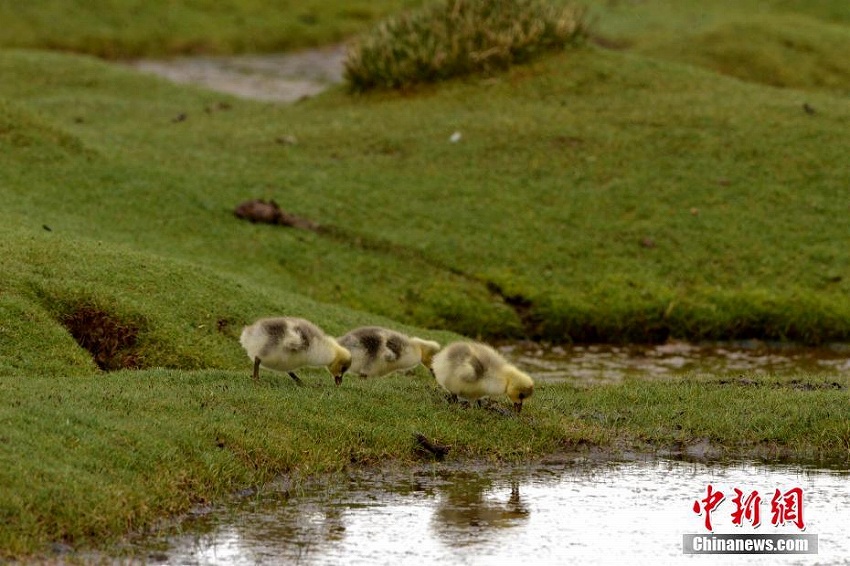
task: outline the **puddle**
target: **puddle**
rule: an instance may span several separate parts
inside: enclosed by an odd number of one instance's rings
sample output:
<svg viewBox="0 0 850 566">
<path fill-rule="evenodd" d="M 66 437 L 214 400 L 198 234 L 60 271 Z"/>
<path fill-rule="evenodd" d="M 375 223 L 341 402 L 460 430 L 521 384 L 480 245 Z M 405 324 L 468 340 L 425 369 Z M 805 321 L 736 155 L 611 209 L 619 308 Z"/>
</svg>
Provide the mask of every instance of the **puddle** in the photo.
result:
<svg viewBox="0 0 850 566">
<path fill-rule="evenodd" d="M 805 348 L 797 346 L 771 344 L 757 341 L 719 344 L 696 344 L 677 342 L 651 346 L 578 346 L 572 347 L 548 346 L 531 343 L 504 345 L 499 350 L 538 380 L 549 382 L 567 381 L 589 383 L 616 382 L 628 377 L 659 377 L 683 375 L 692 372 L 709 373 L 717 376 L 748 374 L 795 375 L 814 373 L 829 375 L 845 375 L 850 372 L 850 347 L 839 344 L 822 348 Z"/>
<path fill-rule="evenodd" d="M 850 539 L 844 527 L 850 523 L 850 494 L 847 470 L 819 470 L 796 466 L 743 463 L 716 465 L 665 460 L 650 460 L 600 464 L 586 461 L 558 461 L 522 467 L 423 468 L 412 471 L 357 472 L 335 477 L 330 483 L 315 485 L 295 494 L 272 487 L 233 506 L 186 523 L 184 534 L 158 540 L 159 548 L 138 557 L 146 562 L 189 565 L 291 563 L 304 564 L 472 564 L 608 564 L 614 556 L 623 563 L 680 564 L 686 561 L 703 564 L 850 564 Z M 703 518 L 692 510 L 694 502 L 705 497 L 708 484 L 727 495 L 712 513 L 714 533 L 774 535 L 791 534 L 817 535 L 818 555 L 683 555 L 683 534 L 707 534 Z M 773 525 L 770 502 L 777 488 L 783 494 L 796 487 L 802 489 L 804 530 L 791 523 Z M 755 529 L 745 518 L 741 527 L 732 523 L 734 488 L 748 494 L 755 490 L 761 498 L 761 524 Z"/>
<path fill-rule="evenodd" d="M 160 60 L 137 60 L 126 63 L 141 72 L 158 75 L 178 83 L 199 85 L 209 89 L 251 99 L 287 103 L 318 94 L 332 85 L 342 82 L 346 48 L 344 44 L 283 54 L 216 57 L 182 57 Z"/>
</svg>

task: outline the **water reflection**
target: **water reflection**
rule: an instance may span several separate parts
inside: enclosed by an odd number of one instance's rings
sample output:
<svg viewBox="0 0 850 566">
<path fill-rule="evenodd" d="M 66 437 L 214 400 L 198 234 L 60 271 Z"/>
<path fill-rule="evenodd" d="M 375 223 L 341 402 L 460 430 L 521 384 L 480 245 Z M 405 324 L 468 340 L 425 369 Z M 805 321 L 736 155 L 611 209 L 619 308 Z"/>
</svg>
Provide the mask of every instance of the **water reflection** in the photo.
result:
<svg viewBox="0 0 850 566">
<path fill-rule="evenodd" d="M 792 345 L 767 343 L 759 341 L 742 341 L 734 343 L 700 344 L 673 342 L 657 345 L 606 346 L 602 345 L 566 347 L 544 345 L 537 343 L 504 344 L 500 349 L 533 375 L 535 379 L 549 382 L 566 381 L 589 383 L 620 381 L 628 376 L 657 377 L 681 375 L 690 372 L 710 373 L 716 375 L 759 373 L 779 375 L 804 373 L 843 374 L 850 372 L 850 350 L 847 345 L 837 344 L 820 348 L 805 348 Z"/>
<path fill-rule="evenodd" d="M 186 534 L 168 537 L 164 553 L 138 550 L 147 562 L 178 564 L 418 564 L 438 562 L 442 564 L 562 563 L 605 564 L 615 555 L 620 561 L 675 565 L 693 559 L 706 564 L 850 564 L 850 538 L 844 528 L 850 521 L 850 482 L 846 471 L 815 470 L 791 466 L 770 466 L 740 463 L 723 466 L 660 460 L 606 463 L 562 461 L 521 467 L 423 468 L 412 471 L 378 471 L 354 473 L 316 484 L 293 497 L 286 491 L 271 490 L 184 526 Z M 708 483 L 730 495 L 712 517 L 716 533 L 799 534 L 794 525 L 773 526 L 767 518 L 758 529 L 731 524 L 733 488 L 766 494 L 799 486 L 805 491 L 806 533 L 819 535 L 819 556 L 685 556 L 682 552 L 682 534 L 704 533 L 703 518 L 693 513 L 693 502 L 704 495 Z M 761 515 L 769 518 L 769 502 Z"/>
<path fill-rule="evenodd" d="M 518 480 L 511 480 L 509 494 L 495 486 L 493 477 L 476 473 L 457 473 L 440 489 L 434 505 L 434 511 L 431 527 L 434 533 L 450 546 L 466 547 L 497 540 L 500 536 L 499 529 L 518 526 L 529 517 L 530 512 L 520 496 L 520 484 Z"/>
</svg>

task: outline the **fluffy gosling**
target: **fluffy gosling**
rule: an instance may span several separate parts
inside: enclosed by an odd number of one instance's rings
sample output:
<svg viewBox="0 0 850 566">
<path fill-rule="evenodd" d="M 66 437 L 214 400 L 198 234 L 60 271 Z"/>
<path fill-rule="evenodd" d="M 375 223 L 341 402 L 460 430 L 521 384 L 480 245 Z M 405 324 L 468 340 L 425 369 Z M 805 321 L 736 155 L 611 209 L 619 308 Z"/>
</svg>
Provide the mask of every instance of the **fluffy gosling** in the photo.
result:
<svg viewBox="0 0 850 566">
<path fill-rule="evenodd" d="M 343 375 L 348 369 L 351 363 L 351 355 L 349 351 L 338 344 L 335 339 L 327 335 L 318 327 L 305 319 L 290 317 L 263 318 L 248 326 L 244 327 L 239 341 L 254 364 L 253 371 L 253 380 L 259 380 L 259 369 L 261 365 L 268 369 L 285 372 L 299 385 L 304 384 L 293 371 L 301 367 L 326 367 L 334 377 L 336 385 L 341 385 Z"/>
<path fill-rule="evenodd" d="M 533 395 L 534 385 L 532 378 L 508 362 L 492 348 L 484 344 L 471 342 L 456 342 L 447 346 L 433 358 L 433 372 L 437 381 L 454 399 L 460 397 L 471 402 L 486 397 L 506 394 L 513 403 L 514 408 L 517 413 L 521 411 L 524 400 Z"/>
<path fill-rule="evenodd" d="M 378 377 L 397 371 L 412 368 L 422 362 L 430 371 L 433 356 L 440 350 L 440 343 L 409 336 L 388 329 L 377 327 L 363 327 L 355 329 L 338 339 L 340 345 L 349 350 L 352 356 L 350 371 L 363 377 Z"/>
</svg>

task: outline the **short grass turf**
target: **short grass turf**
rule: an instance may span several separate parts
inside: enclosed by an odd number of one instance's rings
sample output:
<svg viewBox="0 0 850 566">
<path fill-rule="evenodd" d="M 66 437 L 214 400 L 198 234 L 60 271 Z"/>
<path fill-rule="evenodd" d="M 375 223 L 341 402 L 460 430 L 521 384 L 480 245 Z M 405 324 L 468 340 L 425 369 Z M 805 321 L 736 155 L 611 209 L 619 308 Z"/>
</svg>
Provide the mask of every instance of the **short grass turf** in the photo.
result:
<svg viewBox="0 0 850 566">
<path fill-rule="evenodd" d="M 845 96 L 850 92 L 850 63 L 844 55 L 850 47 L 850 14 L 841 0 L 774 0 L 770 1 L 744 0 L 633 2 L 623 1 L 587 0 L 590 18 L 594 23 L 594 40 L 607 46 L 646 54 L 656 58 L 698 65 L 722 74 L 757 83 L 815 91 L 822 90 Z"/>
<path fill-rule="evenodd" d="M 343 40 L 364 29 L 378 18 L 421 2 L 398 0 L 332 2 L 327 0 L 285 1 L 263 0 L 218 1 L 110 0 L 36 0 L 22 4 L 0 3 L 0 46 L 45 48 L 89 53 L 108 58 L 189 54 L 222 54 L 293 49 Z"/>
<path fill-rule="evenodd" d="M 803 375 L 792 382 L 758 376 L 729 380 L 696 375 L 672 382 L 629 380 L 617 385 L 589 387 L 541 384 L 519 417 L 449 403 L 425 371 L 371 380 L 347 379 L 338 389 L 325 371 L 303 371 L 306 387 L 297 388 L 287 376 L 263 371 L 261 384 L 253 384 L 246 371 L 153 369 L 78 376 L 30 376 L 24 379 L 1 377 L 0 442 L 0 557 L 49 556 L 51 543 L 60 542 L 80 550 L 92 546 L 107 548 L 127 533 L 141 532 L 161 517 L 184 513 L 194 505 L 214 501 L 246 485 L 260 485 L 283 473 L 295 477 L 391 461 L 403 464 L 420 460 L 413 438 L 417 433 L 448 448 L 450 460 L 523 461 L 546 453 L 611 447 L 642 449 L 648 446 L 684 454 L 693 446 L 710 447 L 710 457 L 735 456 L 846 461 L 850 449 L 846 381 Z"/>
<path fill-rule="evenodd" d="M 821 343 L 850 337 L 850 313 L 845 188 L 850 180 L 846 157 L 850 108 L 843 97 L 740 82 L 699 68 L 589 47 L 560 54 L 496 77 L 458 81 L 406 95 L 386 93 L 353 97 L 339 91 L 293 106 L 265 105 L 175 86 L 88 58 L 13 50 L 0 53 L 0 71 L 18 79 L 0 84 L 0 115 L 5 121 L 0 188 L 8 195 L 5 215 L 25 219 L 34 231 L 48 224 L 55 239 L 77 234 L 194 261 L 306 295 L 427 327 L 446 328 L 474 336 L 543 338 L 554 341 L 656 341 L 668 338 L 711 339 L 755 337 Z M 241 200 L 274 197 L 284 209 L 308 217 L 329 229 L 319 234 L 236 221 L 230 212 Z M 297 144 L 279 143 L 291 135 Z"/>
</svg>

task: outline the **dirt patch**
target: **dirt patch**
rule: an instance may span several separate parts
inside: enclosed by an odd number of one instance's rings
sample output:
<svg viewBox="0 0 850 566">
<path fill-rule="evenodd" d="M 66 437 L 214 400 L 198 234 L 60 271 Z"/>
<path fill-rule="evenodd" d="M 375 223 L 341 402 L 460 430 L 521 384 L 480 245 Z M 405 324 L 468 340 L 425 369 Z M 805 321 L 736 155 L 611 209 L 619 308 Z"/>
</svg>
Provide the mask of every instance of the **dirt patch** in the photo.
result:
<svg viewBox="0 0 850 566">
<path fill-rule="evenodd" d="M 123 369 L 135 369 L 141 366 L 141 360 L 137 350 L 137 345 L 139 330 L 138 325 L 124 321 L 115 316 L 92 305 L 85 304 L 77 307 L 69 313 L 62 316 L 60 320 L 80 346 L 89 351 L 98 367 L 105 371 L 113 371 Z"/>
<path fill-rule="evenodd" d="M 319 225 L 311 220 L 299 216 L 282 210 L 274 200 L 253 199 L 242 203 L 237 206 L 234 211 L 234 215 L 238 218 L 247 220 L 253 223 L 263 223 L 280 225 L 314 231 L 319 231 Z"/>
</svg>

